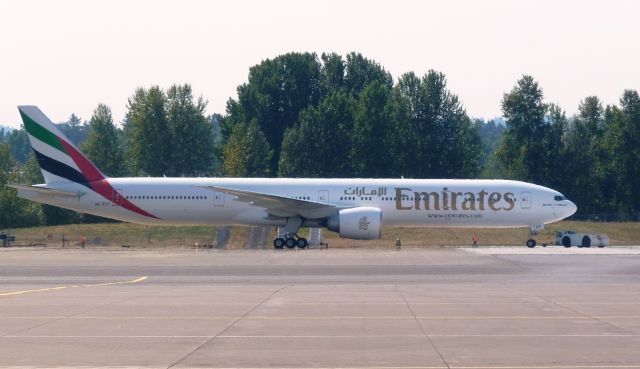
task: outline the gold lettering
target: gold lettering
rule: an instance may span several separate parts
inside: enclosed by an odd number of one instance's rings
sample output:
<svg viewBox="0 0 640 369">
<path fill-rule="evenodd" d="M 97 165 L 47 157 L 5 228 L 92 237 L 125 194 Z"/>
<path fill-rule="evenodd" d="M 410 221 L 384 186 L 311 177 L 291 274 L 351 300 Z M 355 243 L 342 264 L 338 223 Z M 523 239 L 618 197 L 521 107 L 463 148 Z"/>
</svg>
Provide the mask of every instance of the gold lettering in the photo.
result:
<svg viewBox="0 0 640 369">
<path fill-rule="evenodd" d="M 488 191 L 487 193 L 484 189 L 478 193 L 479 197 L 479 209 L 480 211 L 484 211 L 484 203 L 485 195 L 488 195 Z"/>
<path fill-rule="evenodd" d="M 424 201 L 424 210 L 440 210 L 440 203 L 439 198 L 440 194 L 437 192 L 415 192 L 414 194 L 416 198 L 418 198 Z M 430 197 L 432 197 L 433 201 L 433 208 L 429 205 L 431 205 Z"/>
<path fill-rule="evenodd" d="M 465 210 L 475 210 L 475 202 L 476 204 L 475 194 L 471 192 L 467 192 L 463 195 L 465 195 L 465 199 L 462 204 L 462 209 Z"/>
<path fill-rule="evenodd" d="M 514 209 L 515 205 L 515 198 L 513 193 L 509 192 L 508 192 L 504 194 L 504 200 L 510 205 L 507 207 L 503 208 L 503 210 L 508 211 Z"/>
<path fill-rule="evenodd" d="M 462 196 L 462 192 L 452 192 L 451 195 L 451 210 L 458 210 L 457 207 L 457 198 L 458 196 Z"/>
<path fill-rule="evenodd" d="M 402 203 L 402 198 L 405 197 L 409 198 L 408 197 L 407 195 L 403 195 L 401 191 L 411 191 L 411 189 L 409 188 L 395 188 L 396 192 L 396 209 L 399 210 L 411 210 L 412 208 L 411 206 L 407 207 L 403 206 Z"/>
<path fill-rule="evenodd" d="M 489 208 L 495 211 L 501 210 L 501 208 L 499 207 L 495 207 L 495 204 L 500 201 L 500 200 L 502 196 L 500 193 L 495 192 L 490 194 L 488 200 L 488 204 Z"/>
<path fill-rule="evenodd" d="M 448 188 L 446 187 L 444 187 L 442 191 L 443 205 L 443 210 L 449 210 L 448 197 L 448 192 L 447 194 Z"/>
<path fill-rule="evenodd" d="M 440 210 L 439 195 L 437 192 L 430 192 L 425 198 L 425 206 L 427 210 L 432 210 L 430 209 L 436 210 Z M 430 195 L 433 199 L 433 208 L 431 208 L 429 199 Z"/>
</svg>

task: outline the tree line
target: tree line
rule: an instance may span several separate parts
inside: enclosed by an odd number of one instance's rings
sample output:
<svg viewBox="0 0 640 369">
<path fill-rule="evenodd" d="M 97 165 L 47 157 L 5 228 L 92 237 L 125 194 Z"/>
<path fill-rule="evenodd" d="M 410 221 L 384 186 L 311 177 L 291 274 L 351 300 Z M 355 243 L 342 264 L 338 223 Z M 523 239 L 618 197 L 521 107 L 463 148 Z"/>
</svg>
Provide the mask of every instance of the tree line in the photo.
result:
<svg viewBox="0 0 640 369">
<path fill-rule="evenodd" d="M 568 117 L 562 108 L 545 100 L 543 90 L 532 76 L 525 75 L 502 97 L 502 119 L 486 122 L 469 116 L 458 96 L 448 88 L 445 74 L 432 70 L 421 76 L 409 71 L 395 81 L 380 63 L 353 52 L 343 57 L 337 54 L 289 53 L 262 62 L 250 68 L 247 82 L 237 86 L 237 98 L 228 99 L 225 114 L 205 115 L 207 101 L 202 97 L 195 97 L 189 85 L 174 85 L 165 90 L 158 86 L 136 89 L 128 101 L 126 116 L 119 126 L 115 124 L 108 106 L 100 104 L 86 123 L 73 114 L 60 128 L 107 176 L 371 177 L 440 178 L 502 178 L 524 180 L 557 189 L 576 202 L 580 213 L 633 213 L 640 212 L 640 126 L 640 101 L 637 90 L 625 90 L 618 105 L 605 105 L 595 96 L 585 97 L 574 115 Z M 15 181 L 34 183 L 41 181 L 24 129 L 0 133 L 0 162 L 2 166 L 0 208 L 13 210 L 0 213 L 0 227 L 95 220 L 95 218 L 34 205 L 15 198 L 15 192 L 3 185 Z"/>
</svg>

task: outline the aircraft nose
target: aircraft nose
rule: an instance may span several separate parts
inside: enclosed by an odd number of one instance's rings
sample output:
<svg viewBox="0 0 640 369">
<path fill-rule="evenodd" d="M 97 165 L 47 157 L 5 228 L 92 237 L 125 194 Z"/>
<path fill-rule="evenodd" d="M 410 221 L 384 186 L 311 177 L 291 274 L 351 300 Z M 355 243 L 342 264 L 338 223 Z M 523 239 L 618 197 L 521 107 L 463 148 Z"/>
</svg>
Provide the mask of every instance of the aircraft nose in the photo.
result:
<svg viewBox="0 0 640 369">
<path fill-rule="evenodd" d="M 568 203 L 565 218 L 570 216 L 577 212 L 577 206 L 572 201 L 568 200 L 566 200 Z"/>
</svg>

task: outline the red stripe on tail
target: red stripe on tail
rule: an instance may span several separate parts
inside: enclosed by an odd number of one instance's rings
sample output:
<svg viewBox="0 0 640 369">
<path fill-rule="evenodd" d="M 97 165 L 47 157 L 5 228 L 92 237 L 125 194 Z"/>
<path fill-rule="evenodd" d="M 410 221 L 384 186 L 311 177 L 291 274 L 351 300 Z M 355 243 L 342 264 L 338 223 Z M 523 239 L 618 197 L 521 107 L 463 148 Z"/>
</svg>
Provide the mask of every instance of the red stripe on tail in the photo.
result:
<svg viewBox="0 0 640 369">
<path fill-rule="evenodd" d="M 67 153 L 72 159 L 86 178 L 93 190 L 108 200 L 119 205 L 128 210 L 147 217 L 151 217 L 156 219 L 160 219 L 133 204 L 115 190 L 101 172 L 81 153 L 71 145 L 64 140 L 58 138 Z"/>
</svg>

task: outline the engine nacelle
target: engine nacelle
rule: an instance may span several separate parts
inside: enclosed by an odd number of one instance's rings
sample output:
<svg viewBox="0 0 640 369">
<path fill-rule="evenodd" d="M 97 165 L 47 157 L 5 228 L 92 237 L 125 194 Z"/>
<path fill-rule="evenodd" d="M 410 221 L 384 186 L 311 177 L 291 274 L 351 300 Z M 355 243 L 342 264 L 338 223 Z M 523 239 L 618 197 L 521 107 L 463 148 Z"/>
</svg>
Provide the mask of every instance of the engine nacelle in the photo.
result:
<svg viewBox="0 0 640 369">
<path fill-rule="evenodd" d="M 381 209 L 373 207 L 357 207 L 348 209 L 340 210 L 338 214 L 328 218 L 327 227 L 330 231 L 338 232 L 341 237 L 353 239 L 365 240 L 380 239 L 382 220 L 382 213 Z"/>
</svg>

